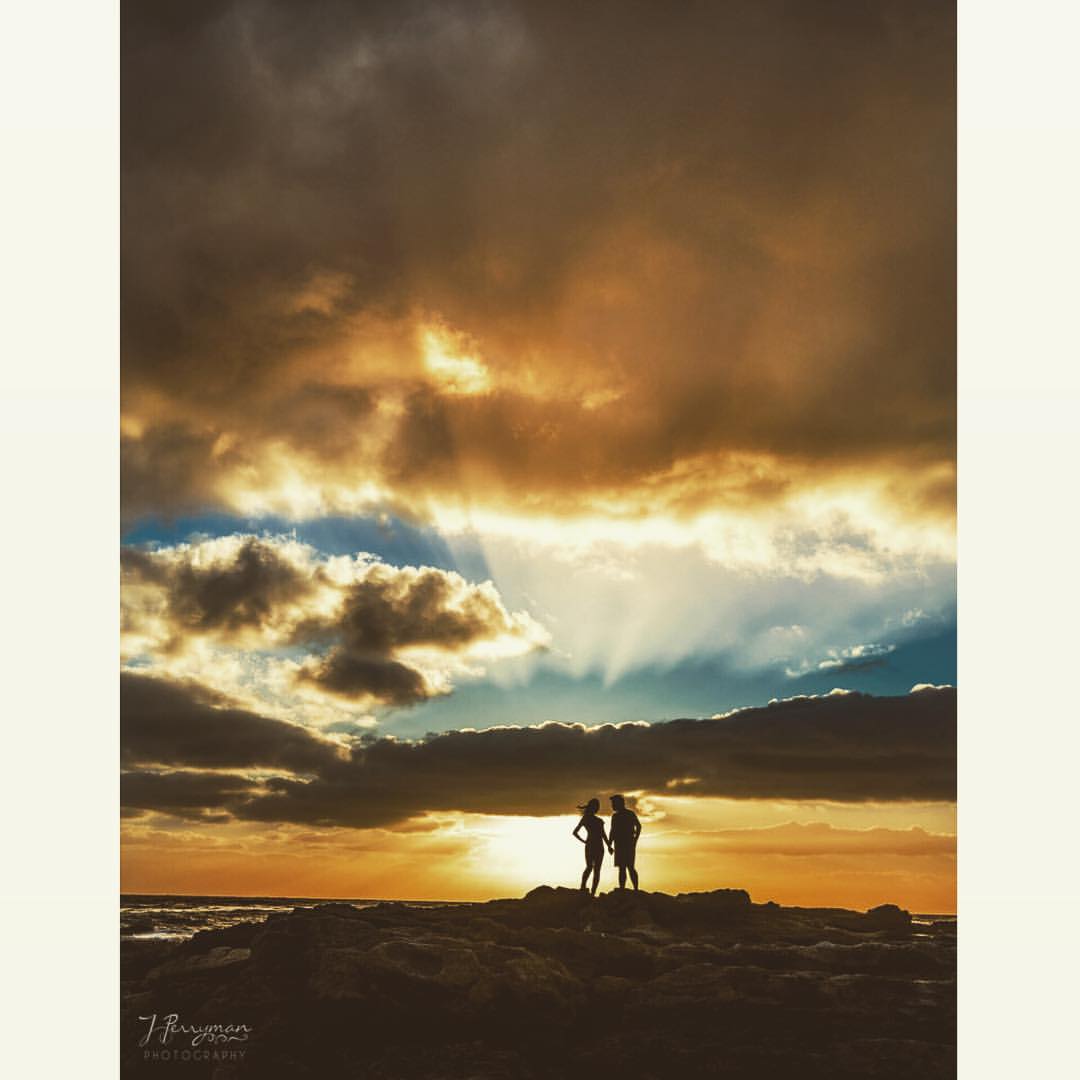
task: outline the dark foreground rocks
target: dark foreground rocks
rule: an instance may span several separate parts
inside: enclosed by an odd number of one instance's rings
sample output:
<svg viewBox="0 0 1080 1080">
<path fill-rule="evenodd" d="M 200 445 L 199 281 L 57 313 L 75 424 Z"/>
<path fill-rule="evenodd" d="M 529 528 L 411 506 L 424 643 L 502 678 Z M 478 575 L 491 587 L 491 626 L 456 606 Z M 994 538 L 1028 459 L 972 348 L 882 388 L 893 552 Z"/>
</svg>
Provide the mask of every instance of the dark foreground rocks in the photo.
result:
<svg viewBox="0 0 1080 1080">
<path fill-rule="evenodd" d="M 912 926 L 909 915 L 890 904 L 866 913 L 753 904 L 741 889 L 683 896 L 615 891 L 594 899 L 576 891 L 539 887 L 523 899 L 422 910 L 392 903 L 366 908 L 328 904 L 196 936 L 176 946 L 129 947 L 122 957 L 122 1075 L 227 1080 L 298 1078 L 317 1080 L 502 1080 L 620 1076 L 656 1080 L 687 1077 L 816 1078 L 934 1078 L 955 1076 L 955 937 L 953 925 Z M 174 1025 L 210 1030 L 177 1032 L 162 1045 L 163 1026 L 175 1015 Z"/>
</svg>

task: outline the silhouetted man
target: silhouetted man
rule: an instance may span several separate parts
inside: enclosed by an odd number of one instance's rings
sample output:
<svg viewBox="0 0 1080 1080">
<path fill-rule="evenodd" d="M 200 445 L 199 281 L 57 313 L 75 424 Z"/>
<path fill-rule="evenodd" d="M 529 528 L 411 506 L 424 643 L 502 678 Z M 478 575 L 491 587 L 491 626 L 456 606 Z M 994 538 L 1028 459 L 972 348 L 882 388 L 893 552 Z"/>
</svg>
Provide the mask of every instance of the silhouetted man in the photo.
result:
<svg viewBox="0 0 1080 1080">
<path fill-rule="evenodd" d="M 610 821 L 610 838 L 614 848 L 614 860 L 619 872 L 619 888 L 624 890 L 628 871 L 635 891 L 639 886 L 639 879 L 635 866 L 636 844 L 641 831 L 641 825 L 636 814 L 625 806 L 625 801 L 623 795 L 612 795 L 610 799 L 613 811 Z"/>
</svg>

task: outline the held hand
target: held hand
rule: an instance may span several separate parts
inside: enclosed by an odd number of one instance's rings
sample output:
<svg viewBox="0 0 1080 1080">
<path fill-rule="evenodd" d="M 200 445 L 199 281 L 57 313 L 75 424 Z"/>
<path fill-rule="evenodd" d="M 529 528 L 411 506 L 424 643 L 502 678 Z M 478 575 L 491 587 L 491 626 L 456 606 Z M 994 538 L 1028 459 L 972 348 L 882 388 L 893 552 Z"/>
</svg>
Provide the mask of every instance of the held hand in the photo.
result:
<svg viewBox="0 0 1080 1080">
<path fill-rule="evenodd" d="M 608 847 L 609 854 L 613 854 L 613 847 L 610 843 Z"/>
</svg>

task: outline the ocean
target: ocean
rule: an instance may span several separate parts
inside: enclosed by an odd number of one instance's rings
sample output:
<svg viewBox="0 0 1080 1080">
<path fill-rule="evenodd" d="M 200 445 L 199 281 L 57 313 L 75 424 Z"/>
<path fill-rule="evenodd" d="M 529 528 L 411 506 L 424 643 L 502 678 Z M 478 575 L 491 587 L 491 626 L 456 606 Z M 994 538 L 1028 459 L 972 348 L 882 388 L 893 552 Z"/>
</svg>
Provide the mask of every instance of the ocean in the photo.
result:
<svg viewBox="0 0 1080 1080">
<path fill-rule="evenodd" d="M 200 930 L 217 929 L 243 922 L 261 921 L 271 914 L 336 902 L 346 903 L 365 908 L 386 901 L 374 899 L 330 899 L 270 897 L 191 896 L 126 894 L 121 896 L 120 921 L 120 940 L 183 940 Z M 430 908 L 447 906 L 458 902 L 408 901 L 407 906 Z"/>
<path fill-rule="evenodd" d="M 237 923 L 261 921 L 271 914 L 330 903 L 348 903 L 360 908 L 390 901 L 374 899 L 332 899 L 320 898 L 199 896 L 126 894 L 121 896 L 120 927 L 122 941 L 182 940 L 201 930 L 223 928 Z M 929 937 L 928 932 L 955 926 L 957 916 L 940 914 L 912 914 L 915 937 Z M 450 901 L 392 901 L 413 907 L 430 908 L 462 905 L 468 902 Z"/>
</svg>

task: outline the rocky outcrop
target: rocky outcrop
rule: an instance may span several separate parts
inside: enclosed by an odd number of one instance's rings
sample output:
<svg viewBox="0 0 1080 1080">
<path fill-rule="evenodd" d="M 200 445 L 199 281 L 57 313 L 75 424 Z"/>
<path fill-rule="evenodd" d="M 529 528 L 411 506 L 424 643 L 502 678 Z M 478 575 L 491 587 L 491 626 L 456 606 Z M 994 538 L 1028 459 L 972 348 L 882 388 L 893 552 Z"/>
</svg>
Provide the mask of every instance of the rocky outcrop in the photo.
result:
<svg viewBox="0 0 1080 1080">
<path fill-rule="evenodd" d="M 176 956 L 150 970 L 146 977 L 151 981 L 219 968 L 246 961 L 251 956 L 251 950 L 247 948 L 230 948 L 227 944 L 211 948 L 208 952 Z"/>
<path fill-rule="evenodd" d="M 252 1028 L 248 1040 L 201 1045 L 208 1056 L 185 1064 L 187 1076 L 354 1078 L 574 1078 L 609 1073 L 645 1078 L 741 1075 L 808 1078 L 943 1077 L 954 1075 L 955 937 L 947 924 L 913 930 L 909 914 L 889 905 L 865 913 L 755 905 L 741 889 L 675 896 L 617 891 L 594 899 L 577 891 L 542 886 L 521 899 L 422 910 L 388 902 L 363 909 L 331 903 L 195 936 L 146 964 L 130 953 L 122 962 L 124 1075 L 160 1075 L 159 1043 L 139 1047 L 149 1016 L 176 1014 L 181 1025 L 244 1024 Z M 171 1050 L 190 1048 L 187 1036 L 170 1041 Z"/>
</svg>

